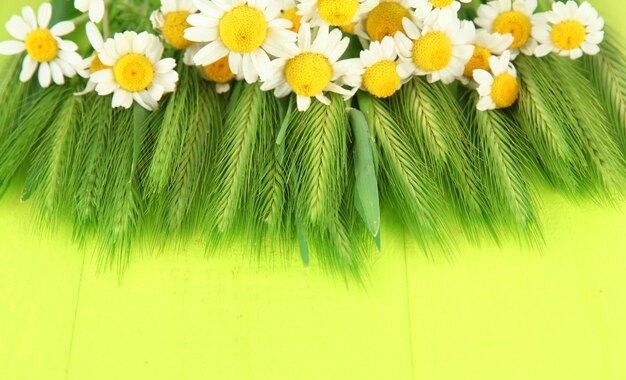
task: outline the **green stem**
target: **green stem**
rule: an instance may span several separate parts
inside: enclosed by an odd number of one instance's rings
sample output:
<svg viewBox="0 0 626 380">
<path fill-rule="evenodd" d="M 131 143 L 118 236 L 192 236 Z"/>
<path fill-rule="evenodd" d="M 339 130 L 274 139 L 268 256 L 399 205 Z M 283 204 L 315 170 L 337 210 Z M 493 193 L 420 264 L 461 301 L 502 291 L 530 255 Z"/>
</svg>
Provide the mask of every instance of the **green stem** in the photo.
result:
<svg viewBox="0 0 626 380">
<path fill-rule="evenodd" d="M 143 107 L 136 103 L 133 106 L 133 123 L 134 127 L 133 142 L 133 155 L 132 166 L 133 176 L 136 172 L 139 163 L 140 155 L 143 143 L 144 133 L 146 125 L 146 121 L 149 115 L 149 111 L 145 110 Z"/>
<path fill-rule="evenodd" d="M 103 19 L 103 38 L 105 39 L 109 38 L 110 34 L 109 15 L 109 9 L 108 4 L 105 3 L 105 9 Z"/>
<path fill-rule="evenodd" d="M 68 19 L 71 11 L 72 11 L 72 5 L 70 0 L 52 0 L 52 6 L 53 12 L 50 25 L 54 25 L 59 22 Z"/>
</svg>

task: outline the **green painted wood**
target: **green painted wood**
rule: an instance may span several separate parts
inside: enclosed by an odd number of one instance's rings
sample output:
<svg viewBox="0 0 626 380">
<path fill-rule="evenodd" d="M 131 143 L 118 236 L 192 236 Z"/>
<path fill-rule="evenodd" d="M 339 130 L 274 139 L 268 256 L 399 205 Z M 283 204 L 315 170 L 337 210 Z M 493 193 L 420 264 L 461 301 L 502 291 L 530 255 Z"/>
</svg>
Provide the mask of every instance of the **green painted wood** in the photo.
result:
<svg viewBox="0 0 626 380">
<path fill-rule="evenodd" d="M 100 271 L 92 259 L 91 247 L 80 248 L 70 242 L 70 230 L 65 227 L 43 236 L 34 226 L 29 205 L 20 203 L 18 186 L 0 201 L 0 379 L 189 379 L 212 378 L 243 379 L 511 379 L 625 379 L 626 373 L 623 357 L 626 347 L 626 281 L 626 214 L 623 206 L 614 209 L 590 204 L 576 205 L 544 191 L 542 216 L 546 232 L 546 243 L 541 251 L 520 248 L 512 241 L 502 245 L 462 246 L 450 256 L 426 257 L 400 227 L 384 219 L 384 248 L 372 264 L 371 276 L 365 287 L 349 286 L 320 272 L 314 264 L 308 269 L 303 268 L 296 251 L 292 263 L 257 263 L 245 257 L 238 250 L 206 257 L 199 242 L 192 241 L 187 248 L 158 253 L 137 252 L 124 276 Z M 594 1 L 611 23 L 626 31 L 619 17 L 626 10 L 621 0 Z M 4 20 L 29 0 L 0 2 L 0 14 Z M 7 38 L 2 29 L 0 39 Z"/>
</svg>

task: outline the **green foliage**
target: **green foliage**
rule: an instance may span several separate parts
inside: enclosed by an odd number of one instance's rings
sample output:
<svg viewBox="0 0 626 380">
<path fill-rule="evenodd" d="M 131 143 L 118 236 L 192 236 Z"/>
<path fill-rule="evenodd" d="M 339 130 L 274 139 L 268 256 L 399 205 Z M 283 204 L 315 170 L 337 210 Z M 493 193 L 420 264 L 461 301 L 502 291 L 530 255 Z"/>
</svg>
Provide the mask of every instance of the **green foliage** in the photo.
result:
<svg viewBox="0 0 626 380">
<path fill-rule="evenodd" d="M 590 194 L 611 195 L 615 190 L 623 187 L 626 171 L 625 163 L 620 153 L 617 143 L 612 139 L 611 126 L 585 71 L 578 61 L 574 61 L 564 58 L 558 58 L 564 70 L 570 75 L 567 81 L 562 85 L 564 97 L 568 100 L 571 114 L 577 119 L 576 127 L 572 132 L 576 139 L 576 144 L 584 155 L 584 162 L 582 166 L 574 168 L 579 180 L 579 191 L 583 194 Z"/>
<path fill-rule="evenodd" d="M 21 69 L 22 58 L 19 55 L 6 60 L 6 66 L 3 68 L 4 74 L 0 79 L 0 104 L 2 104 L 2 112 L 0 112 L 0 141 L 2 141 L 4 134 L 7 133 L 15 127 L 16 119 L 27 94 L 30 85 L 22 83 L 18 80 Z"/>
<path fill-rule="evenodd" d="M 205 188 L 203 184 L 209 181 L 211 165 L 216 158 L 217 143 L 220 139 L 223 115 L 222 109 L 223 101 L 215 91 L 214 86 L 205 83 L 197 87 L 197 108 L 193 119 L 187 124 L 181 124 L 186 128 L 184 141 L 176 160 L 174 173 L 171 179 L 171 183 L 166 192 L 167 196 L 167 216 L 164 220 L 168 221 L 170 230 L 175 230 L 181 226 L 189 216 L 193 216 L 190 221 L 195 222 L 199 221 L 200 212 L 193 212 L 202 207 L 197 198 Z"/>
<path fill-rule="evenodd" d="M 218 148 L 217 169 L 212 187 L 215 193 L 211 197 L 213 201 L 207 216 L 210 221 L 210 225 L 215 227 L 219 233 L 228 232 L 234 225 L 238 215 L 247 215 L 255 201 L 258 193 L 258 187 L 263 188 L 264 184 L 253 180 L 262 175 L 263 161 L 255 161 L 255 157 L 266 158 L 269 154 L 258 154 L 269 146 L 271 150 L 269 156 L 273 150 L 273 130 L 277 128 L 277 101 L 272 95 L 261 91 L 258 85 L 251 85 L 241 82 L 237 84 L 226 112 L 224 136 Z M 268 130 L 272 134 L 268 137 Z"/>
<path fill-rule="evenodd" d="M 375 164 L 372 144 L 370 140 L 370 133 L 366 118 L 363 113 L 353 108 L 350 112 L 350 118 L 354 140 L 354 157 L 355 167 L 354 169 L 356 182 L 355 206 L 373 237 L 379 236 L 380 232 L 380 211 L 377 176 Z"/>
<path fill-rule="evenodd" d="M 421 244 L 427 246 L 434 242 L 438 244 L 445 243 L 443 238 L 445 234 L 443 210 L 443 196 L 422 158 L 418 154 L 408 133 L 394 117 L 388 106 L 378 99 L 366 96 L 359 96 L 359 107 L 366 116 L 369 125 L 373 128 L 380 158 L 380 187 L 384 205 L 390 205 Z"/>
<path fill-rule="evenodd" d="M 339 95 L 331 95 L 331 105 L 326 106 L 317 101 L 313 102 L 307 111 L 296 114 L 288 125 L 286 144 L 287 160 L 286 165 L 290 175 L 290 194 L 297 217 L 306 225 L 330 226 L 337 217 L 346 186 L 347 176 L 349 126 L 346 104 Z"/>
<path fill-rule="evenodd" d="M 473 143 L 477 148 L 475 160 L 478 166 L 479 174 L 488 206 L 483 209 L 491 227 L 498 227 L 500 232 L 496 236 L 510 231 L 517 232 L 523 237 L 529 236 L 534 237 L 539 233 L 536 211 L 536 195 L 526 179 L 530 171 L 528 155 L 529 148 L 525 145 L 526 141 L 514 119 L 505 111 L 500 110 L 486 111 L 477 111 L 478 94 L 474 91 L 468 94 L 469 99 L 465 109 L 470 121 L 469 126 Z"/>
<path fill-rule="evenodd" d="M 549 56 L 541 60 L 524 57 L 517 59 L 522 87 L 519 105 L 521 124 L 534 150 L 540 168 L 551 185 L 573 197 L 584 195 L 592 196 L 607 195 L 622 185 L 624 174 L 624 164 L 615 142 L 611 137 L 609 123 L 593 90 L 592 85 L 579 63 L 562 57 Z"/>
<path fill-rule="evenodd" d="M 605 39 L 601 46 L 601 50 L 599 54 L 594 56 L 584 56 L 583 61 L 590 75 L 593 84 L 599 96 L 600 103 L 606 111 L 611 126 L 610 132 L 619 143 L 623 156 L 626 158 L 626 58 L 623 44 L 618 39 L 617 35 L 610 27 L 605 26 Z"/>
<path fill-rule="evenodd" d="M 82 100 L 73 96 L 67 90 L 55 118 L 43 132 L 32 152 L 32 157 L 22 194 L 22 200 L 26 202 L 32 195 L 38 210 L 37 220 L 42 221 L 47 217 L 55 218 L 60 212 L 68 210 L 72 199 L 66 196 L 71 192 L 71 170 L 74 153 L 71 149 L 75 142 L 77 133 L 76 132 L 80 126 L 77 121 L 82 107 Z"/>
<path fill-rule="evenodd" d="M 23 99 L 15 126 L 6 131 L 0 141 L 0 194 L 5 191 L 10 182 L 23 164 L 28 161 L 30 152 L 37 142 L 40 135 L 53 120 L 61 104 L 65 102 L 67 98 L 71 96 L 71 92 L 66 89 L 62 89 L 58 87 L 51 88 L 35 92 L 27 98 Z"/>
<path fill-rule="evenodd" d="M 74 190 L 71 194 L 74 202 L 73 210 L 75 227 L 79 236 L 83 236 L 85 232 L 94 228 L 104 210 L 103 197 L 106 187 L 108 174 L 107 155 L 113 153 L 112 136 L 115 126 L 114 112 L 110 106 L 110 99 L 103 97 L 92 95 L 84 97 L 84 110 L 78 119 L 79 127 L 78 141 L 72 146 L 75 156 L 74 165 L 71 171 L 71 179 Z"/>
<path fill-rule="evenodd" d="M 525 134 L 534 150 L 538 165 L 545 177 L 551 185 L 569 194 L 575 194 L 578 187 L 578 181 L 577 174 L 571 169 L 584 163 L 584 156 L 572 133 L 577 129 L 577 118 L 572 114 L 568 99 L 563 96 L 563 84 L 571 78 L 571 74 L 562 69 L 556 57 L 550 55 L 540 60 L 531 57 L 521 56 L 516 60 L 520 83 L 519 120 Z"/>
<path fill-rule="evenodd" d="M 428 169 L 437 180 L 438 187 L 442 189 L 452 214 L 459 220 L 459 225 L 466 228 L 467 232 L 475 235 L 475 227 L 483 224 L 483 214 L 487 204 L 482 196 L 475 167 L 475 161 L 471 158 L 474 153 L 467 134 L 467 121 L 461 110 L 459 103 L 449 88 L 440 83 L 429 84 L 422 78 L 416 78 L 403 86 L 400 92 L 391 98 L 391 108 L 394 115 L 399 115 L 398 123 L 406 130 L 407 136 L 412 142 L 413 150 L 422 157 Z"/>
<path fill-rule="evenodd" d="M 195 123 L 199 111 L 200 101 L 200 79 L 196 68 L 187 66 L 180 62 L 178 68 L 181 74 L 177 90 L 170 97 L 165 107 L 164 118 L 159 131 L 148 175 L 150 192 L 161 193 L 168 184 L 174 173 L 177 159 L 183 149 L 187 129 Z"/>
</svg>

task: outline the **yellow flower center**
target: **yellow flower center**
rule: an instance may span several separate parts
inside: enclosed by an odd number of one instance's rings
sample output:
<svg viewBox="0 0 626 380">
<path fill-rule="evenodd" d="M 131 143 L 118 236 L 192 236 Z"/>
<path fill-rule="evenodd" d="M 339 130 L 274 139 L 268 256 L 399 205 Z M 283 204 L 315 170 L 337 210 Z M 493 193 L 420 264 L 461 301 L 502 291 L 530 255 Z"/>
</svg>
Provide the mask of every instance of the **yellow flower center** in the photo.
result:
<svg viewBox="0 0 626 380">
<path fill-rule="evenodd" d="M 253 51 L 260 47 L 266 39 L 268 26 L 267 22 L 263 13 L 256 8 L 246 5 L 240 5 L 225 13 L 219 22 L 219 35 L 223 43 L 229 50 L 240 53 L 248 53 Z"/>
<path fill-rule="evenodd" d="M 502 73 L 494 78 L 490 95 L 495 104 L 499 108 L 506 108 L 511 106 L 517 100 L 519 92 L 519 86 L 515 77 L 508 73 Z"/>
<path fill-rule="evenodd" d="M 414 45 L 412 53 L 412 59 L 416 66 L 427 71 L 437 71 L 443 69 L 450 63 L 452 56 L 452 43 L 450 39 L 445 33 L 437 31 L 433 31 L 427 33 L 414 41 Z"/>
<path fill-rule="evenodd" d="M 176 12 L 171 12 L 166 14 L 164 18 L 164 24 L 161 31 L 165 39 L 170 45 L 176 49 L 186 49 L 194 43 L 184 38 L 184 30 L 192 26 L 187 21 L 187 17 L 191 14 L 186 11 L 178 11 Z"/>
<path fill-rule="evenodd" d="M 282 12 L 281 17 L 282 18 L 286 19 L 292 22 L 292 26 L 291 30 L 297 33 L 299 30 L 301 23 L 302 16 L 297 15 L 297 8 L 293 7 Z"/>
<path fill-rule="evenodd" d="M 451 5 L 452 4 L 454 0 L 429 0 L 433 7 L 440 8 L 444 8 Z"/>
<path fill-rule="evenodd" d="M 26 50 L 29 56 L 34 60 L 38 62 L 49 62 L 55 59 L 59 50 L 57 42 L 54 37 L 48 29 L 37 29 L 28 34 L 25 41 Z"/>
<path fill-rule="evenodd" d="M 333 73 L 333 69 L 327 57 L 318 53 L 302 53 L 287 61 L 284 73 L 287 81 L 295 93 L 302 96 L 314 96 L 323 91 L 326 86 L 330 83 Z"/>
<path fill-rule="evenodd" d="M 515 38 L 510 48 L 518 48 L 526 44 L 531 32 L 531 23 L 529 17 L 522 13 L 517 11 L 502 12 L 494 21 L 493 31 L 502 34 L 510 34 Z"/>
<path fill-rule="evenodd" d="M 236 77 L 229 68 L 228 55 L 211 64 L 202 67 L 201 69 L 204 74 L 208 80 L 218 83 L 228 83 Z"/>
<path fill-rule="evenodd" d="M 559 23 L 554 26 L 551 32 L 551 37 L 552 41 L 557 48 L 561 50 L 570 50 L 580 48 L 586 37 L 586 29 L 579 21 L 573 20 L 567 20 Z"/>
<path fill-rule="evenodd" d="M 373 41 L 381 41 L 386 36 L 394 36 L 397 31 L 404 32 L 402 21 L 404 17 L 410 17 L 410 12 L 400 4 L 395 2 L 382 2 L 369 13 L 366 23 L 366 29 L 368 34 Z"/>
<path fill-rule="evenodd" d="M 352 22 L 350 23 L 345 25 L 339 26 L 339 29 L 346 33 L 350 34 L 354 34 L 354 30 L 357 24 L 356 22 Z"/>
<path fill-rule="evenodd" d="M 473 55 L 468 62 L 465 67 L 464 76 L 468 78 L 473 78 L 473 71 L 477 69 L 481 69 L 489 71 L 490 67 L 489 63 L 489 59 L 491 56 L 491 51 L 479 45 L 475 45 Z"/>
<path fill-rule="evenodd" d="M 93 60 L 91 61 L 90 68 L 91 73 L 93 73 L 106 69 L 110 69 L 111 67 L 106 65 L 101 62 L 97 53 L 95 53 L 94 56 Z"/>
<path fill-rule="evenodd" d="M 113 68 L 114 77 L 117 83 L 125 90 L 131 92 L 138 92 L 146 89 L 151 84 L 154 77 L 154 68 L 150 61 L 143 55 L 135 53 L 129 53 L 119 59 Z"/>
<path fill-rule="evenodd" d="M 362 76 L 363 86 L 373 95 L 379 98 L 387 98 L 394 94 L 400 87 L 400 77 L 396 69 L 396 62 L 387 60 L 380 61 L 367 68 Z"/>
<path fill-rule="evenodd" d="M 318 0 L 317 6 L 321 19 L 327 23 L 334 26 L 340 26 L 348 24 L 354 19 L 359 5 L 359 0 Z"/>
</svg>

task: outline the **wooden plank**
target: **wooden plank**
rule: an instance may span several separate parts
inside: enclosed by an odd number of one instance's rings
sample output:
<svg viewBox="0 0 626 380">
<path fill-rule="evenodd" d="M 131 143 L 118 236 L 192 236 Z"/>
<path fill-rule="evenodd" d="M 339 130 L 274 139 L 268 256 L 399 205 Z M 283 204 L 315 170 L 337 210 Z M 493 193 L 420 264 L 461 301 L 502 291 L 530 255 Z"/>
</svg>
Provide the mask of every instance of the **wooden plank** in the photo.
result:
<svg viewBox="0 0 626 380">
<path fill-rule="evenodd" d="M 85 272 L 70 368 L 69 379 L 151 378 L 156 379 L 234 378 L 241 379 L 325 379 L 340 378 L 379 379 L 384 378 L 411 379 L 408 320 L 406 316 L 406 281 L 404 277 L 403 239 L 384 239 L 387 254 L 377 255 L 368 288 L 350 286 L 321 272 L 314 262 L 308 270 L 303 268 L 297 251 L 293 253 L 294 260 L 284 266 L 266 263 L 253 264 L 236 249 L 224 255 L 206 258 L 201 247 L 196 245 L 182 251 L 133 259 L 127 272 L 119 280 L 115 273 L 98 274 L 90 267 Z"/>
<path fill-rule="evenodd" d="M 19 202 L 19 188 L 15 187 L 0 201 L 0 379 L 65 379 L 68 362 L 84 254 L 72 247 L 68 241 L 70 234 L 66 228 L 62 228 L 50 238 L 41 238 L 42 233 L 33 229 L 31 210 L 28 206 Z"/>
</svg>

